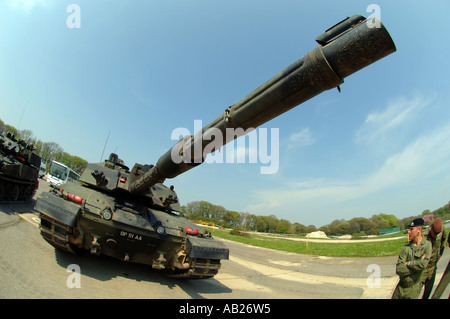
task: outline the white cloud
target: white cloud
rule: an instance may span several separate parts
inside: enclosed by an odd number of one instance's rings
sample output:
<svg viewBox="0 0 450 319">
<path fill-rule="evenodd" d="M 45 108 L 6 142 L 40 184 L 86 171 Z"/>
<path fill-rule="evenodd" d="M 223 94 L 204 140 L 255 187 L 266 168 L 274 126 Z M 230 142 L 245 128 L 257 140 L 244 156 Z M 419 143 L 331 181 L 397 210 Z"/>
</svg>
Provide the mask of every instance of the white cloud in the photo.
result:
<svg viewBox="0 0 450 319">
<path fill-rule="evenodd" d="M 436 130 L 427 135 L 417 139 L 401 152 L 390 157 L 386 160 L 382 168 L 375 174 L 366 180 L 369 186 L 374 190 L 381 189 L 392 186 L 399 186 L 412 183 L 420 183 L 420 181 L 435 177 L 444 172 L 448 172 L 450 168 L 450 125 L 448 125 Z"/>
<path fill-rule="evenodd" d="M 291 134 L 288 140 L 288 148 L 293 148 L 307 146 L 314 144 L 317 140 L 318 139 L 314 137 L 309 128 L 305 128 L 300 131 L 292 134 Z"/>
<path fill-rule="evenodd" d="M 410 98 L 401 97 L 388 103 L 386 108 L 382 110 L 371 112 L 367 117 L 363 124 L 356 133 L 355 140 L 358 143 L 366 143 L 371 144 L 378 143 L 382 143 L 392 134 L 396 132 L 395 129 L 402 127 L 411 120 L 418 114 L 418 111 L 430 103 L 434 98 L 425 98 L 422 94 L 417 94 Z"/>
<path fill-rule="evenodd" d="M 300 212 L 302 207 L 323 208 L 328 206 L 329 212 L 334 211 L 333 205 L 375 194 L 378 198 L 382 198 L 382 192 L 393 192 L 407 188 L 419 187 L 423 191 L 421 185 L 431 181 L 445 179 L 449 176 L 450 168 L 450 124 L 429 133 L 417 139 L 399 152 L 387 158 L 381 168 L 367 176 L 350 180 L 337 180 L 322 178 L 299 182 L 287 182 L 284 189 L 259 190 L 254 192 L 254 197 L 258 204 L 249 205 L 246 209 L 255 213 L 264 212 L 265 208 L 275 209 L 281 213 L 293 207 L 298 207 Z M 432 188 L 425 191 L 433 192 Z M 417 195 L 411 193 L 412 198 Z"/>
</svg>

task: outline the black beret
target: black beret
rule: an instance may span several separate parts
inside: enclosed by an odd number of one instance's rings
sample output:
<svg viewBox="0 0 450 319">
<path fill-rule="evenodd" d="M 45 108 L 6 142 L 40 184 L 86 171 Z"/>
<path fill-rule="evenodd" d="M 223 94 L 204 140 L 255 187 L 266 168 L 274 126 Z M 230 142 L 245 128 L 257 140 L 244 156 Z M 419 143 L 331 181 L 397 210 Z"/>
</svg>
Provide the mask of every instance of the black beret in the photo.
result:
<svg viewBox="0 0 450 319">
<path fill-rule="evenodd" d="M 409 226 L 410 228 L 415 227 L 424 226 L 425 222 L 424 223 L 424 219 L 420 218 L 417 218 L 415 219 L 411 222 Z"/>
</svg>

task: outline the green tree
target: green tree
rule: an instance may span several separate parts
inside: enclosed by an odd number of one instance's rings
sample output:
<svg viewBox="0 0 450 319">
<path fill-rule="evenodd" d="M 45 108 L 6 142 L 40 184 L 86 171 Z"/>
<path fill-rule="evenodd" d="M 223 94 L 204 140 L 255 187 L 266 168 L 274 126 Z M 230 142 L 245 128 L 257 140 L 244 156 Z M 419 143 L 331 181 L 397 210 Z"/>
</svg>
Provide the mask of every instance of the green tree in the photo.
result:
<svg viewBox="0 0 450 319">
<path fill-rule="evenodd" d="M 49 163 L 55 159 L 57 155 L 58 154 L 63 152 L 63 150 L 57 143 L 51 142 L 46 142 L 42 144 L 42 146 L 40 155 L 43 162 L 48 163 Z"/>
<path fill-rule="evenodd" d="M 371 219 L 376 225 L 377 231 L 384 229 L 386 229 L 390 228 L 389 226 L 389 222 L 385 220 L 382 216 L 382 214 L 378 214 L 380 215 L 373 215 L 371 218 Z"/>
<path fill-rule="evenodd" d="M 257 230 L 257 216 L 253 214 L 248 214 L 246 220 L 244 229 L 246 230 L 250 230 L 255 231 Z"/>
<path fill-rule="evenodd" d="M 388 228 L 398 227 L 399 226 L 399 222 L 397 217 L 391 214 L 382 214 L 382 213 L 378 215 L 388 223 Z"/>
<path fill-rule="evenodd" d="M 378 233 L 377 225 L 370 219 L 364 218 L 365 217 L 360 217 L 356 219 L 359 225 L 360 232 L 364 232 L 364 234 L 369 235 L 379 234 Z"/>
<path fill-rule="evenodd" d="M 303 235 L 307 233 L 306 226 L 297 222 L 296 221 L 293 225 L 293 232 L 296 234 Z"/>
<path fill-rule="evenodd" d="M 286 234 L 291 232 L 292 230 L 292 224 L 287 220 L 282 219 L 278 221 L 276 228 L 276 233 L 282 234 Z"/>
<path fill-rule="evenodd" d="M 238 212 L 234 211 L 226 211 L 223 217 L 222 218 L 228 227 L 234 228 L 238 228 L 239 227 L 239 223 L 240 215 Z"/>
<path fill-rule="evenodd" d="M 306 232 L 309 233 L 317 231 L 317 229 L 315 225 L 308 225 L 306 228 Z"/>
<path fill-rule="evenodd" d="M 5 130 L 6 132 L 10 132 L 14 135 L 17 136 L 17 129 L 13 126 L 6 124 L 5 126 Z"/>
<path fill-rule="evenodd" d="M 277 228 L 278 220 L 276 216 L 274 215 L 269 215 L 271 216 L 266 216 L 264 217 L 266 222 L 266 232 L 271 233 L 275 233 Z"/>
<path fill-rule="evenodd" d="M 320 231 L 324 232 L 327 235 L 331 235 L 331 233 L 330 229 L 328 225 L 324 225 L 320 227 L 319 230 Z"/>
<path fill-rule="evenodd" d="M 333 235 L 341 235 L 340 231 L 338 230 L 338 226 L 340 223 L 346 221 L 343 219 L 339 220 L 335 220 L 331 223 L 328 226 L 330 233 L 328 234 Z"/>
<path fill-rule="evenodd" d="M 266 232 L 267 230 L 267 225 L 265 220 L 266 219 L 262 217 L 264 216 L 257 216 L 256 225 L 256 230 L 259 232 Z"/>
</svg>

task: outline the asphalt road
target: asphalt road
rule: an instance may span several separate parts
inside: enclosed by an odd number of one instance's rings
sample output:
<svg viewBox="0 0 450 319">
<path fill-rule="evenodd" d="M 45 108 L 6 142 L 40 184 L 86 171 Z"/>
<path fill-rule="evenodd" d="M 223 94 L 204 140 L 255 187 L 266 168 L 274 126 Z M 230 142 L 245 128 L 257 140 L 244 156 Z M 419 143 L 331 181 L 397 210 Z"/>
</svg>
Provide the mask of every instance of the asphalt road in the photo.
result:
<svg viewBox="0 0 450 319">
<path fill-rule="evenodd" d="M 222 268 L 214 278 L 205 280 L 179 280 L 165 277 L 162 272 L 143 265 L 127 263 L 104 256 L 82 255 L 71 255 L 56 250 L 39 235 L 39 217 L 33 209 L 35 200 L 25 203 L 0 203 L 0 298 L 111 298 L 126 299 L 130 298 L 169 299 L 299 299 L 325 299 L 390 298 L 398 279 L 395 273 L 396 257 L 358 258 L 342 258 L 315 256 L 281 252 L 273 250 L 253 247 L 229 241 L 225 241 L 230 250 L 230 259 L 222 261 Z M 450 249 L 447 249 L 438 265 L 437 284 L 450 258 Z M 47 183 L 41 180 L 37 196 L 40 192 L 49 190 Z M 75 266 L 79 271 L 79 276 L 72 271 Z M 448 297 L 450 288 L 443 295 Z"/>
</svg>

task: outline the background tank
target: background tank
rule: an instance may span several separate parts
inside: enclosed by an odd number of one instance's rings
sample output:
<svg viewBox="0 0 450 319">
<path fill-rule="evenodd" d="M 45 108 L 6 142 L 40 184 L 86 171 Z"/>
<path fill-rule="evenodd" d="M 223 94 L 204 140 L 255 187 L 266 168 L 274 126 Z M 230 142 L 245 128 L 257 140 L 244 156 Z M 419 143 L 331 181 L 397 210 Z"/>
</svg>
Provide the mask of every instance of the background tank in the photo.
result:
<svg viewBox="0 0 450 319">
<path fill-rule="evenodd" d="M 185 278 L 209 278 L 218 273 L 221 260 L 229 258 L 229 250 L 224 244 L 213 239 L 208 231 L 179 216 L 180 206 L 178 197 L 174 190 L 163 185 L 166 178 L 172 178 L 202 163 L 207 154 L 238 136 L 227 137 L 227 128 L 247 130 L 258 126 L 326 90 L 338 87 L 343 83 L 343 78 L 395 51 L 395 45 L 381 22 L 379 28 L 370 28 L 364 17 L 356 15 L 342 21 L 317 38 L 318 46 L 287 68 L 262 85 L 240 101 L 227 108 L 225 112 L 193 136 L 186 136 L 160 157 L 155 166 L 136 164 L 131 170 L 113 153 L 105 163 L 89 164 L 80 178 L 80 184 L 68 183 L 52 189 L 38 198 L 35 207 L 40 212 L 41 220 L 41 235 L 54 246 L 73 253 L 80 249 L 87 249 L 93 254 L 105 254 L 126 261 L 147 264 L 154 268 L 167 270 L 170 275 Z M 208 145 L 214 135 L 214 148 Z"/>
<path fill-rule="evenodd" d="M 38 174 L 41 163 L 41 158 L 34 152 L 34 146 L 16 138 L 13 134 L 9 133 L 0 135 L 0 201 L 7 201 L 28 200 L 34 195 L 38 187 Z"/>
</svg>

